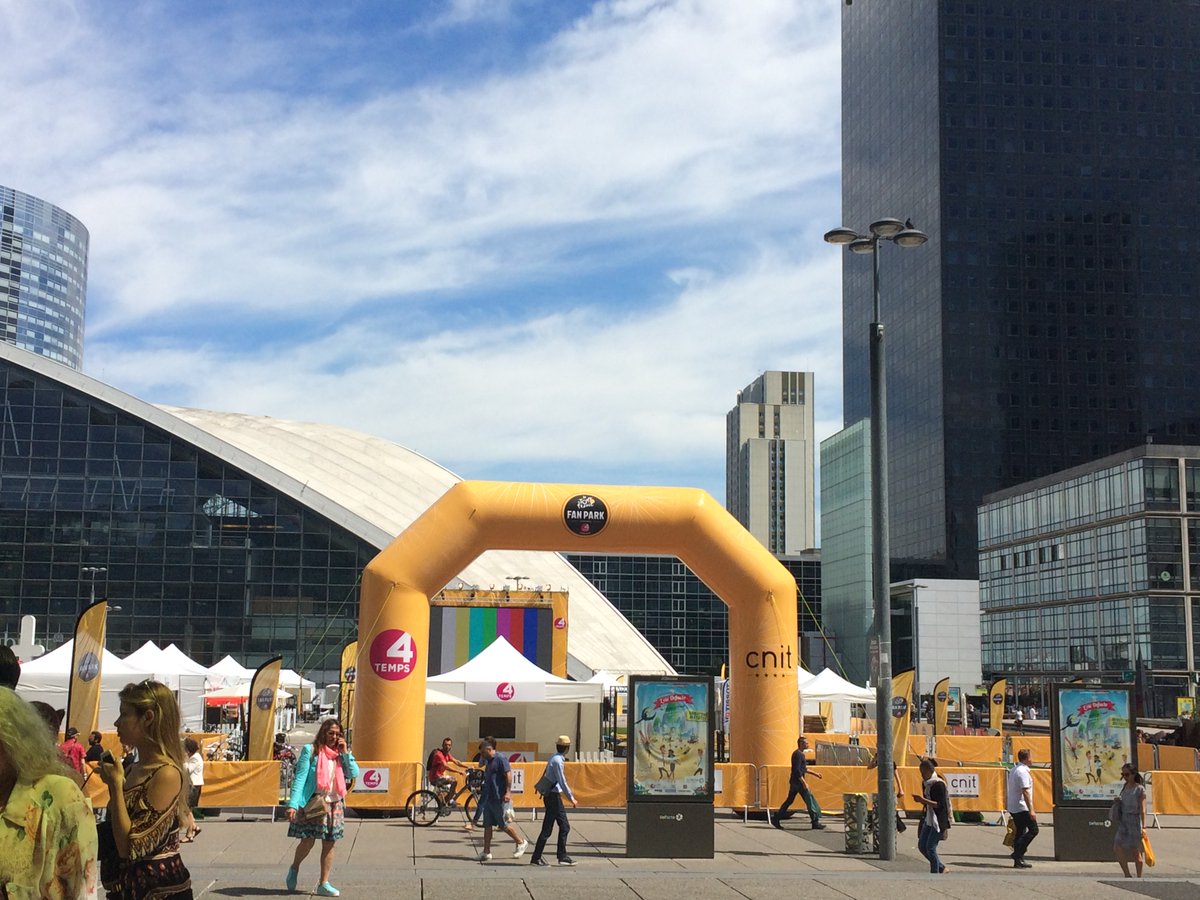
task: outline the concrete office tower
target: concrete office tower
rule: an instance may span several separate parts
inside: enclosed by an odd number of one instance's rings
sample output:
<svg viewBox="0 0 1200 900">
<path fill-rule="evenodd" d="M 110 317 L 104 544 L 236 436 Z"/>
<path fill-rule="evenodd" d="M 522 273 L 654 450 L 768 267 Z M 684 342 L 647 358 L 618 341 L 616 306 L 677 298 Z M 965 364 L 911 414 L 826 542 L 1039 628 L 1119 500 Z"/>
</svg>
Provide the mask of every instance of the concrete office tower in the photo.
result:
<svg viewBox="0 0 1200 900">
<path fill-rule="evenodd" d="M 1200 444 L 1200 375 L 1194 363 L 1200 340 L 1200 270 L 1196 221 L 1200 192 L 1199 3 L 1050 0 L 859 0 L 843 8 L 843 223 L 860 230 L 882 217 L 910 218 L 931 240 L 916 250 L 881 247 L 881 309 L 887 337 L 892 578 L 977 578 L 977 508 L 987 494 L 1146 443 Z M 872 299 L 870 255 L 844 254 L 844 422 L 849 425 L 869 415 L 868 325 Z"/>
<path fill-rule="evenodd" d="M 76 369 L 82 366 L 89 233 L 77 219 L 56 206 L 0 184 L 0 340 L 47 357 Z"/>
<path fill-rule="evenodd" d="M 813 373 L 767 371 L 739 393 L 737 405 L 727 414 L 726 508 L 773 554 L 798 554 L 815 546 Z"/>
</svg>

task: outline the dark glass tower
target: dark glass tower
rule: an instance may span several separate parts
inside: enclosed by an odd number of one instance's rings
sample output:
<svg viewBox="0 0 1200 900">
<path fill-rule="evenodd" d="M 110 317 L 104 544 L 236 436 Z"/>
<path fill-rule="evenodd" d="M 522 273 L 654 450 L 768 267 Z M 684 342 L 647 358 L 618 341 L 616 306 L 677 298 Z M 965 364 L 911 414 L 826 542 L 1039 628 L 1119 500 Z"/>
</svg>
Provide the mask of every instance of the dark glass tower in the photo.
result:
<svg viewBox="0 0 1200 900">
<path fill-rule="evenodd" d="M 977 508 L 985 494 L 1156 439 L 1174 444 L 1200 444 L 1200 392 L 1194 356 L 1200 337 L 1200 288 L 1196 280 L 1200 202 L 1200 0 L 904 0 L 857 0 L 843 9 L 843 223 L 860 230 L 885 215 L 908 219 L 931 236 L 928 245 L 909 253 L 882 246 L 882 318 L 887 331 L 891 539 L 895 577 L 977 577 Z M 847 425 L 868 416 L 867 332 L 871 299 L 870 256 L 844 255 L 844 406 Z"/>
</svg>

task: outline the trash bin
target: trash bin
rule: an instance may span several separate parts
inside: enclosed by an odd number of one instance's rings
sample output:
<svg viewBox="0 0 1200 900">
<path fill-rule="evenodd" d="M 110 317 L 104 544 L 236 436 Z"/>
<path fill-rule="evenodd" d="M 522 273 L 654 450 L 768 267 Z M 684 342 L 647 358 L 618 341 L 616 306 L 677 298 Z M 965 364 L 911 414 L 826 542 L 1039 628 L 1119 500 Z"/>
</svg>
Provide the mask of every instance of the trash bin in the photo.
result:
<svg viewBox="0 0 1200 900">
<path fill-rule="evenodd" d="M 843 793 L 845 853 L 858 854 L 873 852 L 873 844 L 869 819 L 870 797 L 867 793 Z"/>
</svg>

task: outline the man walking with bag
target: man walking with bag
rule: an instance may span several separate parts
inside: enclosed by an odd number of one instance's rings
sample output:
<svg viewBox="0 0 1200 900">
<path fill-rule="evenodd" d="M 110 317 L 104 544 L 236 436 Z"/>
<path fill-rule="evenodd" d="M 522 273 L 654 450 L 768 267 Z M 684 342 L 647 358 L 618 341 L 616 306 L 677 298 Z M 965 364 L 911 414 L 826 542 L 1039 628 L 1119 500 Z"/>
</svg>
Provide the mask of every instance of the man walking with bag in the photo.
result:
<svg viewBox="0 0 1200 900">
<path fill-rule="evenodd" d="M 1030 749 L 1024 748 L 1018 751 L 1018 764 L 1008 773 L 1006 785 L 1006 807 L 1015 825 L 1012 857 L 1015 868 L 1027 869 L 1033 866 L 1025 860 L 1026 850 L 1038 834 L 1039 830 L 1033 804 L 1033 784 L 1029 766 L 1031 759 Z"/>
<path fill-rule="evenodd" d="M 789 792 L 783 804 L 772 816 L 768 813 L 769 820 L 774 827 L 783 830 L 782 820 L 789 811 L 791 805 L 798 795 L 803 799 L 810 817 L 812 830 L 822 830 L 826 827 L 820 822 L 821 810 L 807 786 L 806 777 L 810 774 L 817 778 L 823 778 L 818 772 L 809 772 L 805 755 L 808 745 L 807 738 L 802 735 L 798 738 L 797 747 L 791 758 L 791 769 L 789 781 Z"/>
<path fill-rule="evenodd" d="M 544 816 L 542 828 L 537 840 L 530 864 L 537 866 L 549 866 L 548 862 L 543 858 L 543 851 L 554 826 L 558 825 L 557 858 L 559 866 L 574 866 L 576 862 L 567 855 L 566 845 L 570 827 L 563 800 L 564 794 L 574 808 L 579 806 L 565 778 L 564 763 L 564 754 L 569 750 L 571 742 L 568 735 L 560 735 L 556 741 L 556 752 L 547 763 L 545 770 L 534 788 L 542 796 L 544 803 Z"/>
</svg>

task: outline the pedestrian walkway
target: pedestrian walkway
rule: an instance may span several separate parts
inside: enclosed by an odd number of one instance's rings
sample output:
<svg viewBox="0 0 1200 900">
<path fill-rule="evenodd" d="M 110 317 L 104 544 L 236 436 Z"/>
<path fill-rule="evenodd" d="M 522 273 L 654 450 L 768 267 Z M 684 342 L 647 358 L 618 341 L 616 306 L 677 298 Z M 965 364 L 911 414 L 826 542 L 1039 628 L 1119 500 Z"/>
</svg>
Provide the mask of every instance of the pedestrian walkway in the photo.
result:
<svg viewBox="0 0 1200 900">
<path fill-rule="evenodd" d="M 745 822 L 726 811 L 717 811 L 715 859 L 626 859 L 624 811 L 575 811 L 571 812 L 570 854 L 579 864 L 574 868 L 534 868 L 525 858 L 512 860 L 510 839 L 496 835 L 493 863 L 479 864 L 481 832 L 463 832 L 460 817 L 450 817 L 429 828 L 412 828 L 405 819 L 346 819 L 346 836 L 337 846 L 333 880 L 347 900 L 408 896 L 428 900 L 478 900 L 483 890 L 489 900 L 564 900 L 621 900 L 779 900 L 780 896 L 875 900 L 944 897 L 978 900 L 1033 898 L 1063 900 L 1153 897 L 1169 900 L 1200 899 L 1200 817 L 1172 817 L 1150 835 L 1160 862 L 1143 881 L 1124 880 L 1116 863 L 1054 862 L 1052 820 L 1047 818 L 1029 854 L 1033 870 L 1015 871 L 1002 844 L 1004 829 L 982 825 L 957 824 L 939 850 L 951 873 L 931 877 L 926 861 L 916 852 L 916 823 L 899 837 L 895 861 L 846 854 L 841 823 L 827 816 L 828 830 L 813 833 L 801 819 L 792 819 L 779 831 L 760 821 Z M 258 814 L 241 821 L 233 810 L 203 822 L 203 833 L 183 850 L 198 898 L 284 895 L 283 877 L 296 842 L 286 837 L 287 824 Z M 314 851 L 301 869 L 300 885 L 305 892 L 315 888 L 317 855 Z M 540 826 L 524 814 L 517 824 L 532 841 Z"/>
</svg>

